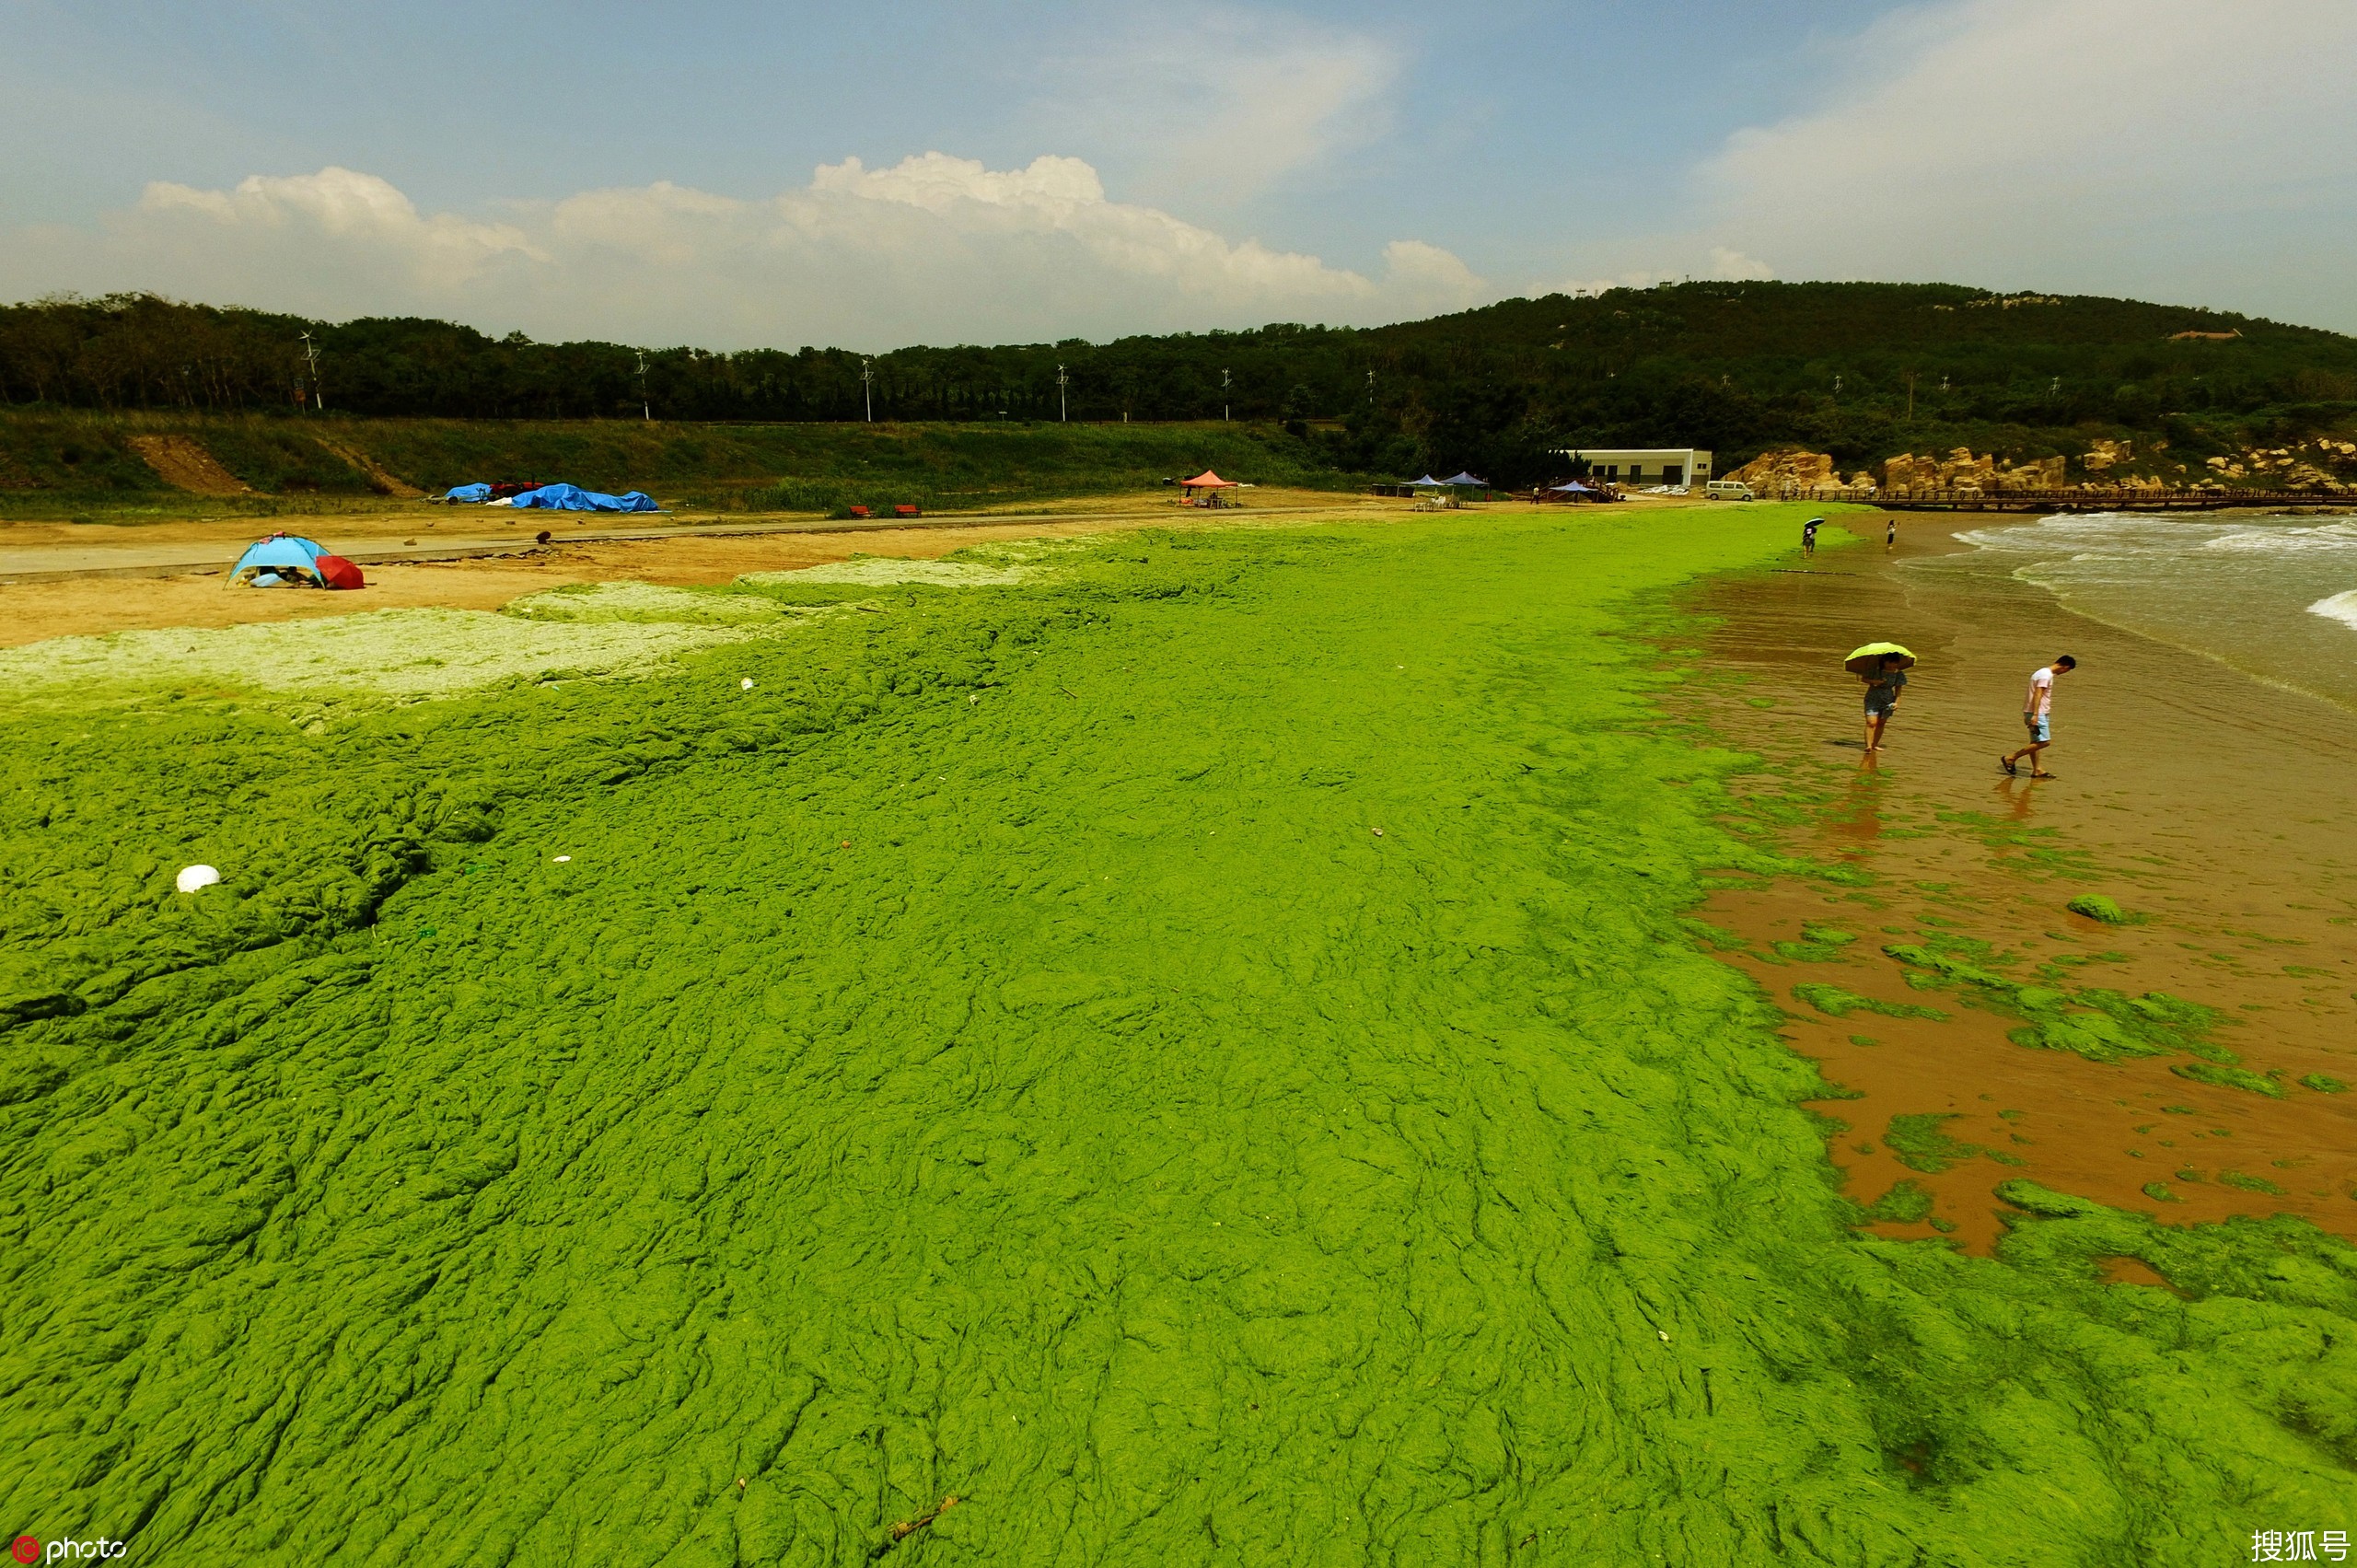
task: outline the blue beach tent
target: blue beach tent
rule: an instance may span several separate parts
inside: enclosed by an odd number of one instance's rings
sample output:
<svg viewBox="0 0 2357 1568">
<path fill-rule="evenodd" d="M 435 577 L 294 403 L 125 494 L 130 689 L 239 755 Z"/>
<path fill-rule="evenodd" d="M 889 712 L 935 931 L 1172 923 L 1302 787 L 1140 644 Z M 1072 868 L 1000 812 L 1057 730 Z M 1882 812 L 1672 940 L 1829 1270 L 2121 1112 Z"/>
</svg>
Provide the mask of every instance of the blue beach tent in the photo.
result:
<svg viewBox="0 0 2357 1568">
<path fill-rule="evenodd" d="M 1443 484 L 1456 486 L 1473 487 L 1488 489 L 1488 482 L 1471 475 L 1469 470 L 1461 470 L 1458 474 L 1444 481 L 1436 482 Z"/>
<path fill-rule="evenodd" d="M 611 512 L 654 512 L 659 510 L 652 499 L 642 492 L 632 491 L 619 496 L 586 491 L 568 483 L 557 483 L 515 495 L 512 504 L 515 507 Z"/>
<path fill-rule="evenodd" d="M 302 579 L 296 575 L 298 572 L 319 579 L 318 557 L 327 553 L 323 546 L 307 538 L 277 533 L 250 546 L 240 557 L 230 574 L 230 583 L 250 582 L 257 586 L 281 586 Z"/>
</svg>

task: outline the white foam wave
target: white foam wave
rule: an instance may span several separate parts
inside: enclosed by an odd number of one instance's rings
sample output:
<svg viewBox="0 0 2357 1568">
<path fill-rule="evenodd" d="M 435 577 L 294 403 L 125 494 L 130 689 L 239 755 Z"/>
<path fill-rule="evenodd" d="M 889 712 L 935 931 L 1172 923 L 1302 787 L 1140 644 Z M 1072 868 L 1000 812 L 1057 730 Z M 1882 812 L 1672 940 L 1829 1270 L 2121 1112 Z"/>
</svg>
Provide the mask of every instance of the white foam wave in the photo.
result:
<svg viewBox="0 0 2357 1568">
<path fill-rule="evenodd" d="M 2357 631 L 2357 589 L 2351 589 L 2329 597 L 2308 606 L 2307 612 L 2342 622 Z"/>
<path fill-rule="evenodd" d="M 2339 521 L 2316 527 L 2240 530 L 2207 540 L 2205 549 L 2225 551 L 2258 551 L 2279 553 L 2357 550 L 2357 523 Z"/>
</svg>

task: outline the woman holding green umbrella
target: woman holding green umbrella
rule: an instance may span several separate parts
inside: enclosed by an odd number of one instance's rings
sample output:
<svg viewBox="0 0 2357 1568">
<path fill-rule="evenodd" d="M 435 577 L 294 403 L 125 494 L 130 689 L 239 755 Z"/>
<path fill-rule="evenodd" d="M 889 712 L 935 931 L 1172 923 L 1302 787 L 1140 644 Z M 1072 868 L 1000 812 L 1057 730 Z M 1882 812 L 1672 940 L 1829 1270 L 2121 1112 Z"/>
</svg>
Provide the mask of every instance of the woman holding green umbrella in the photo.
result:
<svg viewBox="0 0 2357 1568">
<path fill-rule="evenodd" d="M 1878 642 L 1864 645 L 1847 657 L 1844 667 L 1865 682 L 1864 706 L 1865 750 L 1872 754 L 1881 749 L 1884 731 L 1898 704 L 1900 692 L 1908 679 L 1905 671 L 1917 661 L 1910 650 L 1895 643 Z"/>
</svg>

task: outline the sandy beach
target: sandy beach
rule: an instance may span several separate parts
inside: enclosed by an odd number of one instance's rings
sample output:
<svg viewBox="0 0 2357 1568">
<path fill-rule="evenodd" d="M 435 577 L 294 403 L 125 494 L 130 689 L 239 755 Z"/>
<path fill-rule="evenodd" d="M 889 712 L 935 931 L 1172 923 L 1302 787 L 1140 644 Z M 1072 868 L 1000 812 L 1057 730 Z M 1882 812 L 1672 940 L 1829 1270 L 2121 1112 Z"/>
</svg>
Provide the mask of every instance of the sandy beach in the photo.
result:
<svg viewBox="0 0 2357 1568">
<path fill-rule="evenodd" d="M 2357 1094 L 2316 1093 L 2296 1081 L 2314 1073 L 2357 1084 L 2357 835 L 2347 813 L 2349 779 L 2357 775 L 2357 714 L 2072 612 L 2031 584 L 1921 568 L 1983 519 L 1906 517 L 1898 550 L 1886 552 L 1879 519 L 1845 518 L 1869 543 L 1716 581 L 1694 600 L 1715 620 L 1705 665 L 1732 678 L 1691 689 L 1711 727 L 1763 760 L 1745 785 L 1759 801 L 1806 807 L 1813 819 L 1782 836 L 1792 852 L 1863 875 L 1856 888 L 1789 879 L 1717 893 L 1705 914 L 1748 943 L 1736 958 L 1793 1016 L 1786 1037 L 1855 1098 L 1818 1106 L 1850 1127 L 1829 1145 L 1862 1203 L 1910 1179 L 1932 1191 L 1966 1246 L 1985 1249 L 1999 1235 L 1994 1184 L 2015 1175 L 2178 1222 L 2291 1211 L 2345 1236 L 2357 1233 Z M 1880 950 L 1938 934 L 2132 995 L 2159 991 L 2218 1010 L 2214 1039 L 2282 1087 L 2281 1098 L 2189 1080 L 2169 1056 L 2105 1063 L 2009 1041 L 2016 1019 L 1908 986 L 1904 966 Z M 1922 657 L 1879 758 L 1862 751 L 1859 686 L 1840 667 L 1852 645 L 1887 636 Z M 2081 660 L 2056 697 L 2050 783 L 2005 778 L 1994 759 L 2019 743 L 2020 696 L 2030 668 L 2067 651 Z M 1903 1164 L 1886 1135 L 1893 1116 L 1948 1115 L 1945 1135 L 1984 1151 L 1933 1171 Z M 1953 1016 L 1945 1023 L 1864 1013 L 1829 1017 L 1794 997 L 1793 986 L 1830 974 L 1848 991 L 1898 1006 L 1929 1004 Z M 1833 924 L 1860 937 L 1831 961 L 1791 963 L 1770 945 L 1799 940 L 1804 923 Z M 2081 892 L 2102 892 L 2143 919 L 2108 926 L 2062 908 Z M 1931 1235 L 1927 1225 L 1885 1224 L 1891 1235 Z"/>
<path fill-rule="evenodd" d="M 309 516 L 168 518 L 135 524 L 22 520 L 0 525 L 0 646 L 124 630 L 222 626 L 424 607 L 493 610 L 523 595 L 569 584 L 636 580 L 677 587 L 721 585 L 744 573 L 793 570 L 867 554 L 932 559 L 980 543 L 1151 528 L 1292 523 L 1408 512 L 1409 502 L 1359 494 L 1267 488 L 1237 509 L 1183 511 L 1167 493 L 1085 498 L 896 528 L 813 519 L 702 514 L 640 517 L 406 505 Z M 248 543 L 274 530 L 301 534 L 367 559 L 367 587 L 350 593 L 227 591 L 223 570 Z M 214 569 L 145 575 L 154 563 L 212 561 Z M 670 537 L 606 538 L 607 533 L 666 531 Z M 374 558 L 393 550 L 414 557 L 401 562 Z M 541 528 L 553 535 L 547 547 L 533 542 Z M 38 580 L 6 581 L 15 572 Z"/>
</svg>

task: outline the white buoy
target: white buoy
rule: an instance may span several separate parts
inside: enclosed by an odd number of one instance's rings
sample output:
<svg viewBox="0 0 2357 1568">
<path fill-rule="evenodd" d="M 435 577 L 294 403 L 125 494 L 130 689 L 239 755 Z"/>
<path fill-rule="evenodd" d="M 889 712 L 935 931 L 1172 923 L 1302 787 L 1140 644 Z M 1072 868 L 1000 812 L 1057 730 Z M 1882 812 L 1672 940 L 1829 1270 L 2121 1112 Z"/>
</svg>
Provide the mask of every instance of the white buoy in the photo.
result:
<svg viewBox="0 0 2357 1568">
<path fill-rule="evenodd" d="M 222 878 L 216 868 L 209 865 L 198 864 L 185 866 L 177 874 L 176 889 L 182 894 L 192 893 L 208 886 L 218 884 Z"/>
<path fill-rule="evenodd" d="M 740 680 L 740 690 L 752 690 L 754 683 L 751 678 L 745 678 Z"/>
<path fill-rule="evenodd" d="M 572 857 L 569 855 L 558 855 L 553 858 L 553 863 L 560 864 L 569 863 Z"/>
</svg>

